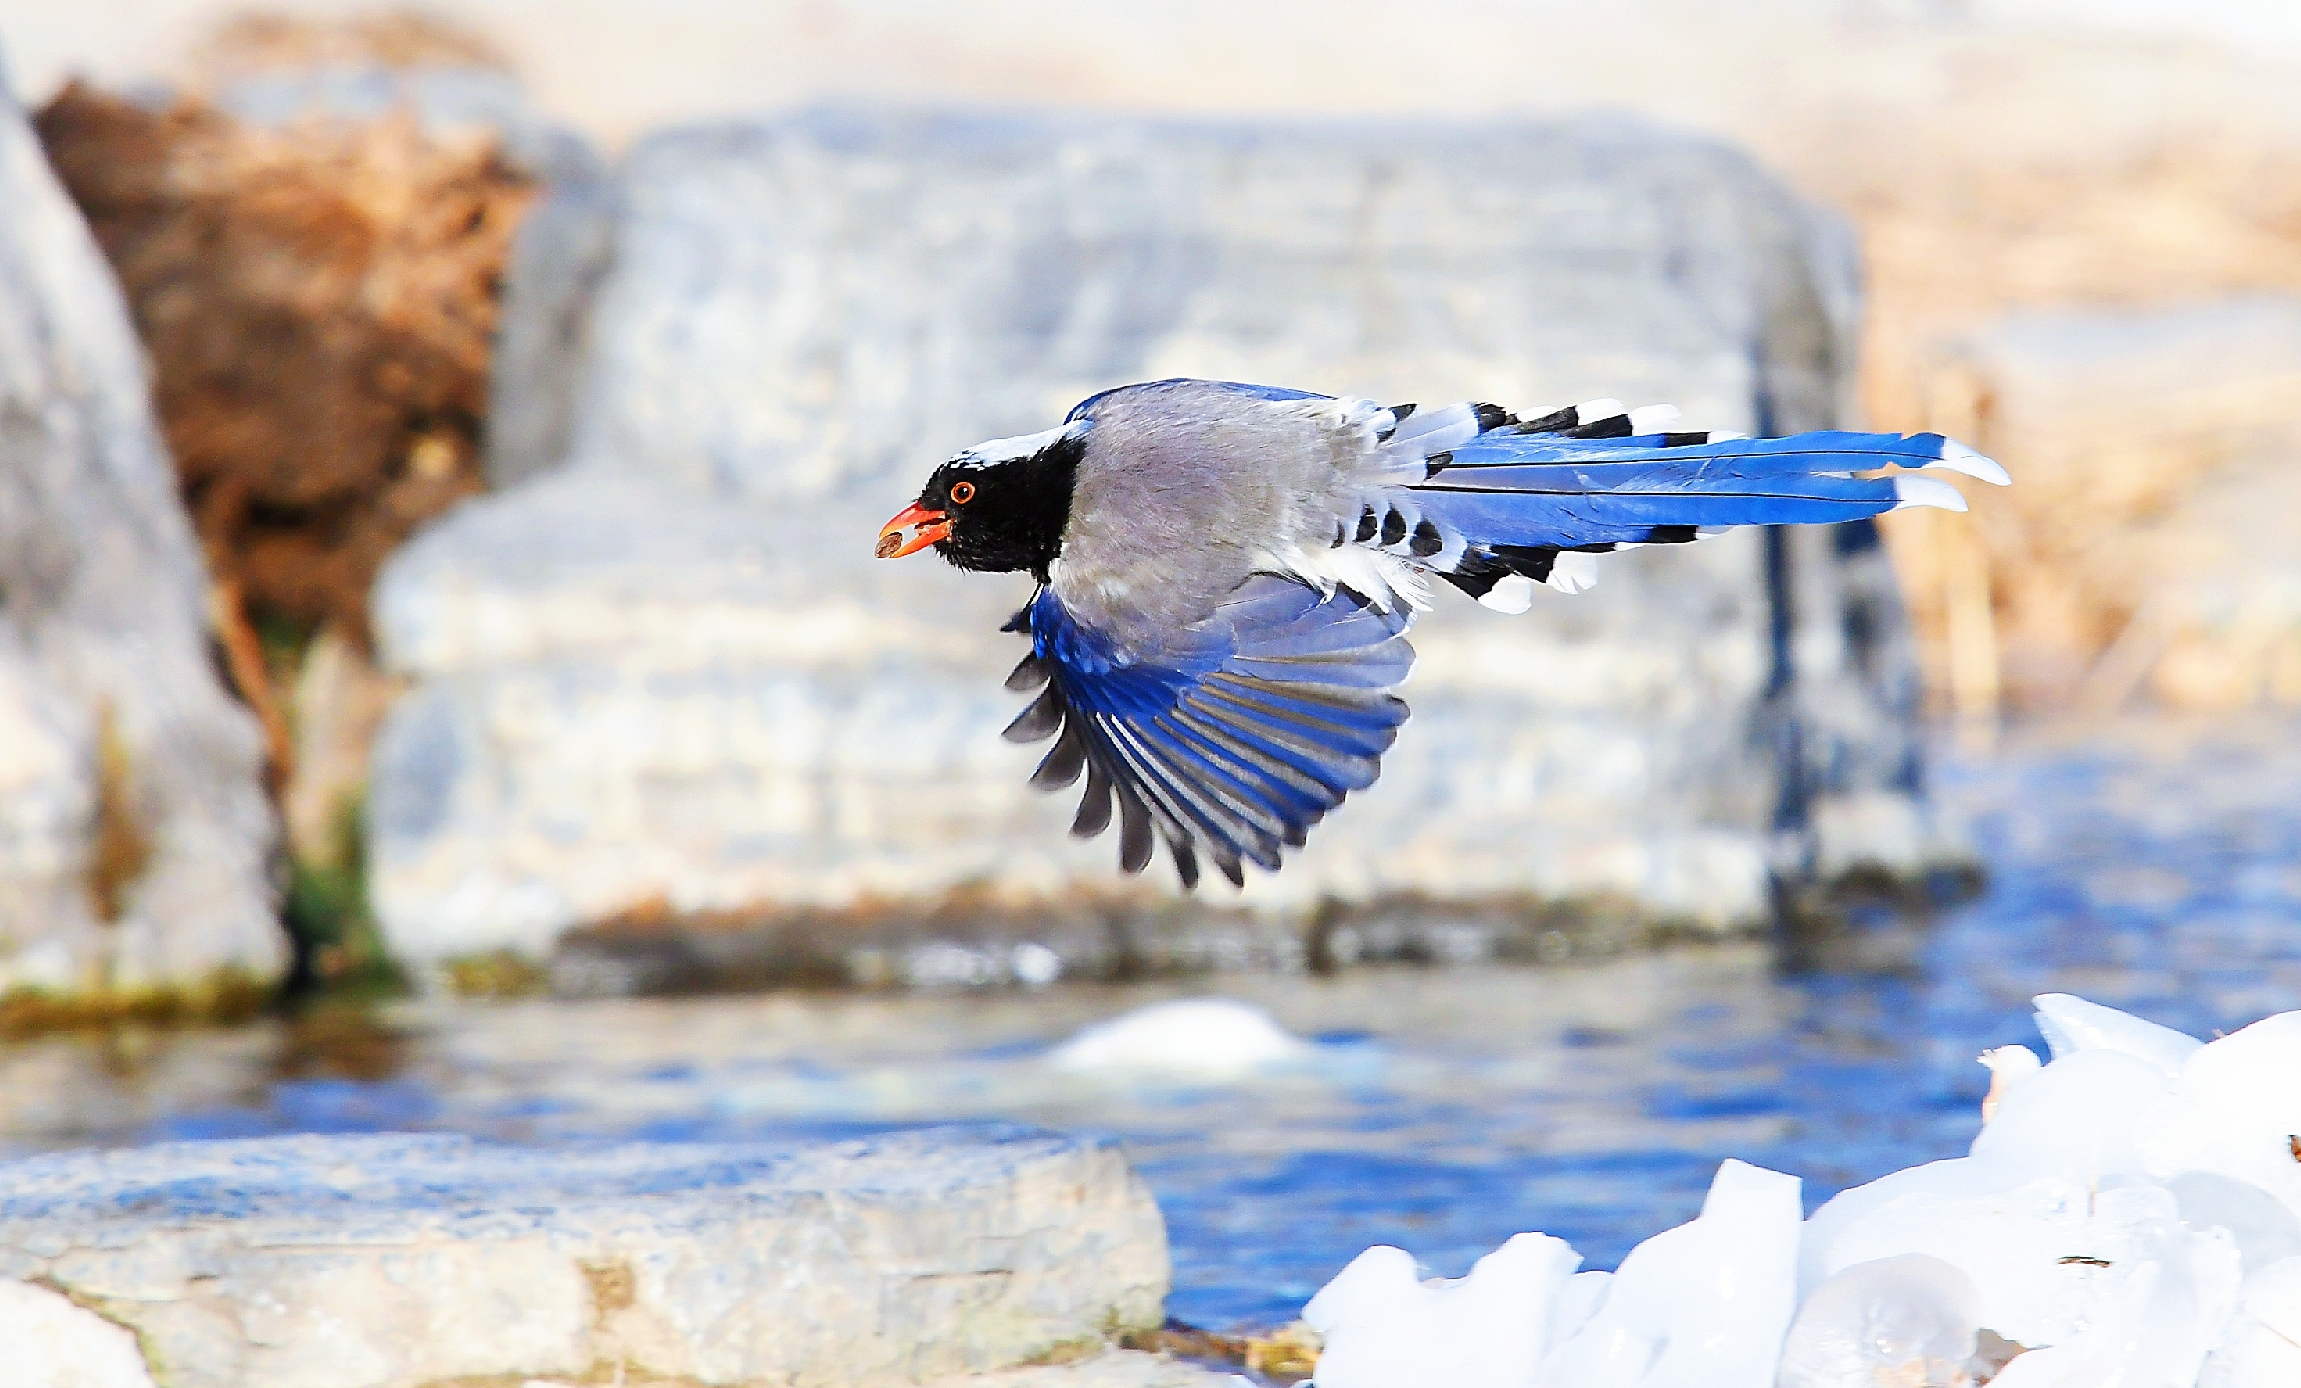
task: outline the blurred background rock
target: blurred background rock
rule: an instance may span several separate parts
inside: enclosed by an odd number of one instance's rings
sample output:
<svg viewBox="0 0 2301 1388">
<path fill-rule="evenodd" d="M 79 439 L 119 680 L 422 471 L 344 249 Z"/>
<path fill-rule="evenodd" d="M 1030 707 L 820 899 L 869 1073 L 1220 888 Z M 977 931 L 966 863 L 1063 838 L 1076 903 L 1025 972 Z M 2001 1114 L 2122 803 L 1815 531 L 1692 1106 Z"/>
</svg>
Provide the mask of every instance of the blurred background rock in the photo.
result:
<svg viewBox="0 0 2301 1388">
<path fill-rule="evenodd" d="M 1310 123 L 827 109 L 655 134 L 629 154 L 607 197 L 601 270 L 560 292 L 516 266 L 508 317 L 580 324 L 559 374 L 572 382 L 563 456 L 440 522 L 388 563 L 376 587 L 378 649 L 417 684 L 394 708 L 375 749 L 369 865 L 376 909 L 397 952 L 415 962 L 499 948 L 540 955 L 565 931 L 659 900 L 672 920 L 893 906 L 937 913 L 936 933 L 1034 939 L 1077 975 L 1112 954 L 1155 957 L 1175 931 L 1255 935 L 1237 901 L 1210 894 L 1178 914 L 1166 883 L 1116 879 L 1108 847 L 1065 838 L 1066 807 L 1029 789 L 997 731 L 1012 714 L 1001 680 L 1019 648 L 995 633 L 1029 585 L 872 560 L 860 540 L 955 442 L 1028 432 L 1108 381 L 1183 375 L 1298 381 L 1413 401 L 1451 392 L 1542 402 L 1637 394 L 1743 429 L 1823 427 L 1839 415 L 1855 320 L 1854 264 L 1842 234 L 1728 147 L 1619 120 Z M 1869 527 L 1787 537 L 1775 595 L 1757 531 L 1617 566 L 1596 592 L 1501 623 L 1465 604 L 1442 605 L 1417 626 L 1417 732 L 1282 875 L 1253 882 L 1242 902 L 1265 919 L 1412 897 L 1424 916 L 1494 901 L 1621 901 L 1645 918 L 1712 931 L 1763 919 L 1774 831 L 1822 828 L 1821 856 L 1917 872 L 1939 857 L 1918 812 L 1907 648 Z M 552 200 L 530 225 L 590 219 L 595 199 Z M 543 413 L 528 384 L 502 379 L 501 415 Z M 1076 929 L 1048 938 L 1048 916 L 1085 907 Z"/>
<path fill-rule="evenodd" d="M 253 720 L 227 694 L 207 658 L 208 587 L 148 403 L 145 367 L 120 297 L 93 240 L 51 173 L 15 99 L 0 81 L 0 1035 L 112 1011 L 158 1017 L 247 1012 L 277 977 L 287 950 L 273 918 L 266 857 L 274 822 L 256 779 L 263 749 Z"/>
<path fill-rule="evenodd" d="M 590 169 L 587 146 L 531 114 L 497 51 L 466 29 L 410 14 L 379 14 L 328 25 L 263 15 L 228 18 L 193 49 L 176 83 L 115 96 L 73 81 L 47 101 L 34 123 L 49 158 L 118 275 L 153 370 L 152 399 L 212 581 L 207 603 L 225 673 L 267 734 L 266 782 L 284 822 L 290 869 L 283 908 L 306 946 L 299 966 L 332 975 L 377 959 L 364 937 L 360 818 L 370 743 L 394 688 L 373 663 L 367 597 L 379 565 L 414 529 L 482 488 L 482 419 L 510 238 L 545 177 L 578 178 Z"/>
<path fill-rule="evenodd" d="M 371 663 L 370 579 L 405 536 L 481 486 L 534 478 L 530 516 L 549 494 L 541 473 L 580 445 L 594 283 L 639 282 L 611 262 L 619 197 L 569 126 L 612 152 L 665 125 L 841 98 L 1030 103 L 1261 117 L 1630 109 L 1733 140 L 1856 229 L 1868 280 L 1856 388 L 1867 425 L 1956 431 L 2003 458 L 2023 482 L 1972 517 L 1895 517 L 1884 527 L 1915 640 L 1887 645 L 1922 667 L 1927 700 L 1983 738 L 2001 715 L 2154 704 L 2213 709 L 2301 700 L 2301 603 L 2294 600 L 2295 333 L 2301 266 L 2301 21 L 2281 3 L 2083 7 L 2042 0 L 1782 0 L 1762 5 L 1498 6 L 1454 0 L 1419 7 L 1411 30 L 1378 4 L 1076 6 L 1021 0 L 957 9 L 905 2 L 657 8 L 480 0 L 424 17 L 305 3 L 239 19 L 207 0 L 0 7 L 20 84 L 43 100 L 42 136 L 119 269 L 155 363 L 160 411 L 217 584 L 217 624 L 233 682 L 269 728 L 271 774 L 302 864 L 296 896 L 332 970 L 363 891 L 354 814 L 371 736 L 394 690 Z M 645 888 L 638 870 L 611 891 L 565 893 L 526 919 L 555 923 L 728 906 L 729 896 Z M 1914 841 L 1905 788 L 1819 799 L 1809 808 L 1845 842 Z M 482 549 L 517 508 L 490 504 L 459 518 L 403 564 L 411 594 L 425 572 L 462 583 L 437 557 L 458 543 Z M 1800 569 L 1841 575 L 1808 602 L 1897 616 L 1903 605 L 1849 553 Z M 429 708 L 477 697 L 478 665 L 409 640 L 402 664 L 430 681 Z M 1855 725 L 1894 705 L 1892 670 L 1872 670 L 1839 716 Z M 1810 706 L 1799 774 L 1854 744 Z M 536 771 L 500 745 L 455 784 Z M 535 694 L 519 719 L 532 735 L 574 706 Z M 1760 826 L 1772 787 L 1728 817 Z M 505 279 L 527 310 L 500 319 Z M 1749 834 L 1729 854 L 1752 873 Z"/>
</svg>

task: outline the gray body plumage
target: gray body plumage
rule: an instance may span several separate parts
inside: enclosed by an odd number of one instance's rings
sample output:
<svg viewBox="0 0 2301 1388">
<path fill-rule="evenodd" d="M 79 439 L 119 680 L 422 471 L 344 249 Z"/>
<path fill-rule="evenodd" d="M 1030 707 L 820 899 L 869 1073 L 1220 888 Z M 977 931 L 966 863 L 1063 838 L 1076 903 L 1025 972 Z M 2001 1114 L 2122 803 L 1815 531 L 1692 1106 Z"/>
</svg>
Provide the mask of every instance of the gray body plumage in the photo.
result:
<svg viewBox="0 0 2301 1388">
<path fill-rule="evenodd" d="M 1124 388 L 1095 400 L 1082 448 L 1061 557 L 1051 570 L 1051 585 L 1067 609 L 1129 650 L 1154 649 L 1179 629 L 1203 618 L 1255 571 L 1299 569 L 1292 556 L 1330 548 L 1339 520 L 1359 514 L 1362 496 L 1399 472 L 1383 455 L 1373 422 L 1384 414 L 1368 402 L 1328 399 L 1262 399 L 1216 383 L 1178 380 Z"/>
</svg>

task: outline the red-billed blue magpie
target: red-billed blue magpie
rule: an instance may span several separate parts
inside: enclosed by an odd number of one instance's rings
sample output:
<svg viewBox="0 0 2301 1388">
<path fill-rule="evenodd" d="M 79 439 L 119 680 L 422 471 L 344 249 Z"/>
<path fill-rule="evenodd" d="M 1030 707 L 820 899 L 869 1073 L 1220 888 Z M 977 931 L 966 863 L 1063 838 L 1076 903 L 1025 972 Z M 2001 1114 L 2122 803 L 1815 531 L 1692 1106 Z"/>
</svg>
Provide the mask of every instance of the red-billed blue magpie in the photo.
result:
<svg viewBox="0 0 2301 1388">
<path fill-rule="evenodd" d="M 1965 509 L 1957 489 L 1911 470 L 1945 469 L 2001 485 L 2010 480 L 1998 464 L 1942 436 L 1826 431 L 1766 440 L 1674 429 L 1676 410 L 1595 401 L 1523 419 L 1484 402 L 1425 409 L 1237 383 L 1174 379 L 1109 390 L 1080 403 L 1057 429 L 968 448 L 934 471 L 917 501 L 883 527 L 876 553 L 897 558 L 931 546 L 962 569 L 1031 572 L 1040 588 L 1008 628 L 1028 633 L 1032 647 L 1007 684 L 1043 692 L 1005 732 L 1018 743 L 1060 734 L 1032 781 L 1050 791 L 1087 778 L 1072 833 L 1093 837 L 1119 818 L 1121 867 L 1140 872 L 1163 838 L 1185 885 L 1195 884 L 1202 853 L 1236 884 L 1247 862 L 1269 870 L 1351 791 L 1369 786 L 1409 709 L 1394 693 L 1414 658 L 1404 635 L 1436 575 L 1498 611 L 1524 611 L 1538 582 L 1573 593 L 1591 584 L 1597 554 L 1640 544 L 1688 542 L 1731 526 L 1846 522 L 1908 505 Z"/>
</svg>

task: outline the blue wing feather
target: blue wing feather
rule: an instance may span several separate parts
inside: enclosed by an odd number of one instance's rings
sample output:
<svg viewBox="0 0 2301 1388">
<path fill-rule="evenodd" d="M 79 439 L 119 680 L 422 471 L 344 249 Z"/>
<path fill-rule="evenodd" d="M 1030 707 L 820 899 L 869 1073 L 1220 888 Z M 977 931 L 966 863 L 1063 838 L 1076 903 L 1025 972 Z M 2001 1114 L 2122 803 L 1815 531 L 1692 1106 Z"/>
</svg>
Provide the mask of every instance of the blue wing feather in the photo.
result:
<svg viewBox="0 0 2301 1388">
<path fill-rule="evenodd" d="M 1170 649 L 1131 657 L 1068 611 L 1053 590 L 1041 590 L 1026 613 L 1034 650 L 1010 684 L 1044 675 L 1047 688 L 1008 730 L 1021 741 L 1060 734 L 1033 782 L 1053 789 L 1087 776 L 1087 788 L 1073 832 L 1090 838 L 1108 826 L 1114 800 L 1122 823 L 1122 866 L 1134 872 L 1147 861 L 1147 832 L 1164 839 L 1187 886 L 1194 882 L 1202 852 L 1234 882 L 1243 882 L 1243 862 L 1276 871 L 1282 849 L 1303 843 L 1308 829 L 1352 792 L 1371 784 L 1408 708 L 1388 691 L 1411 671 L 1412 651 L 1403 638 L 1411 613 L 1378 610 L 1347 590 L 1327 597 L 1290 578 L 1256 574 L 1204 621 L 1176 635 Z"/>
</svg>

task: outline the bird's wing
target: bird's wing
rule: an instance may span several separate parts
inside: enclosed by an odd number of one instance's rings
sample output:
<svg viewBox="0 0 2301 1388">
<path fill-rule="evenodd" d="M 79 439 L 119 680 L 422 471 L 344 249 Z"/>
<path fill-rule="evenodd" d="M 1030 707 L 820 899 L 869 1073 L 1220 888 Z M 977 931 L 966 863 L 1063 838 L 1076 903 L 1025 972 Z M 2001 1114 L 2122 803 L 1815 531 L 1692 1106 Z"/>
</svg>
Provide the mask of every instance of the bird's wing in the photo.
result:
<svg viewBox="0 0 2301 1388">
<path fill-rule="evenodd" d="M 1048 791 L 1087 779 L 1072 833 L 1093 838 L 1118 817 L 1122 868 L 1140 872 L 1153 854 L 1153 834 L 1165 840 L 1185 886 L 1195 885 L 1202 852 L 1235 884 L 1243 884 L 1243 861 L 1275 872 L 1284 846 L 1301 846 L 1311 825 L 1379 774 L 1379 762 L 1409 711 L 1390 691 L 1407 677 L 1414 655 L 1403 635 L 1412 613 L 1379 610 L 1348 590 L 1326 596 L 1292 579 L 1257 573 L 1210 613 L 1156 652 L 1121 654 L 1111 639 L 1074 617 L 1052 589 L 1043 589 L 1018 617 L 1034 647 L 1008 680 L 1010 689 L 1044 689 L 1004 735 L 1020 743 L 1060 735 L 1031 780 Z"/>
</svg>

